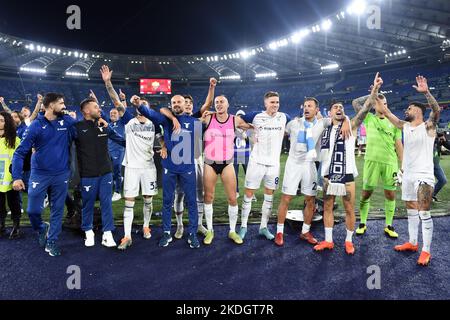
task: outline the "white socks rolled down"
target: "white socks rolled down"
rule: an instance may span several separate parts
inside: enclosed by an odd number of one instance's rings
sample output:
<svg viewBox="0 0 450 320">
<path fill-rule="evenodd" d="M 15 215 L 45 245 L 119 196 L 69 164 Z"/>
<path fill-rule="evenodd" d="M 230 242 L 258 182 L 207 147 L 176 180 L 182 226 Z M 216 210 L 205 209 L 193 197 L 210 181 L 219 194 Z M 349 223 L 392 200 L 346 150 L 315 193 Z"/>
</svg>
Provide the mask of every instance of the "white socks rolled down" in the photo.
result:
<svg viewBox="0 0 450 320">
<path fill-rule="evenodd" d="M 213 230 L 213 205 L 211 204 L 205 204 L 204 207 L 204 212 L 206 220 L 207 225 L 207 229 L 210 231 Z"/>
<path fill-rule="evenodd" d="M 419 214 L 418 210 L 412 209 L 407 209 L 408 221 L 409 241 L 412 245 L 417 245 L 418 241 L 418 233 L 420 220 L 419 218 Z"/>
<path fill-rule="evenodd" d="M 333 241 L 333 228 L 329 228 L 325 227 L 325 241 L 328 242 L 332 243 Z"/>
<path fill-rule="evenodd" d="M 150 199 L 144 199 L 143 213 L 144 219 L 144 223 L 143 227 L 148 228 L 149 228 L 150 223 L 153 209 L 152 198 L 148 198 Z"/>
<path fill-rule="evenodd" d="M 302 232 L 300 233 L 304 234 L 308 233 L 310 230 L 311 225 L 309 225 L 305 223 L 303 223 L 302 230 Z"/>
<path fill-rule="evenodd" d="M 239 207 L 237 206 L 230 206 L 229 204 L 228 209 L 229 220 L 230 226 L 230 230 L 231 232 L 235 232 L 236 230 L 236 223 L 237 225 Z"/>
<path fill-rule="evenodd" d="M 280 233 L 282 233 L 283 235 L 284 231 L 284 224 L 277 224 L 277 234 Z"/>
<path fill-rule="evenodd" d="M 422 230 L 423 242 L 423 246 L 422 250 L 427 252 L 430 253 L 432 239 L 434 224 L 433 226 L 433 221 L 431 216 L 430 211 L 419 211 L 418 213 L 422 222 Z"/>
<path fill-rule="evenodd" d="M 133 201 L 125 201 L 124 218 L 124 236 L 131 239 L 131 233 L 132 225 L 134 217 L 134 208 L 135 202 Z"/>
<path fill-rule="evenodd" d="M 245 194 L 242 206 L 241 221 L 241 227 L 246 228 L 247 228 L 247 226 L 249 215 L 251 211 L 252 203 L 252 198 L 248 198 Z"/>
<path fill-rule="evenodd" d="M 354 231 L 351 231 L 347 229 L 346 232 L 346 240 L 344 241 L 348 242 L 352 242 L 352 238 L 354 233 Z"/>
<path fill-rule="evenodd" d="M 268 223 L 270 218 L 273 204 L 273 195 L 266 195 L 265 193 L 264 197 L 264 201 L 262 207 L 262 215 L 260 229 L 267 228 Z"/>
</svg>

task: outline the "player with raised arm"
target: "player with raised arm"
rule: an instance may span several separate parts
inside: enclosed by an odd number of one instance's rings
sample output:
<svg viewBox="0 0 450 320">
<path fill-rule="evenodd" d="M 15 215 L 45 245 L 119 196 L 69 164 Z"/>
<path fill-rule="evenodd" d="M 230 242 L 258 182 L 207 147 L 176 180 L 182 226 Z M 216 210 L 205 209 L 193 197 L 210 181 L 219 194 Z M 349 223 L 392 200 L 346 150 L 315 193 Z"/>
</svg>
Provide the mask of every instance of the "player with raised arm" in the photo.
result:
<svg viewBox="0 0 450 320">
<path fill-rule="evenodd" d="M 334 218 L 333 209 L 336 197 L 341 195 L 346 215 L 346 229 L 345 250 L 347 254 L 353 255 L 355 251 L 352 239 L 355 226 L 355 212 L 354 208 L 355 198 L 355 179 L 358 174 L 355 158 L 355 143 L 356 131 L 363 121 L 373 106 L 383 81 L 377 72 L 369 101 L 350 121 L 352 133 L 349 139 L 345 140 L 340 134 L 340 129 L 346 117 L 343 104 L 339 103 L 334 103 L 331 108 L 330 112 L 332 119 L 332 124 L 327 128 L 323 134 L 321 142 L 321 155 L 322 167 L 321 174 L 324 179 L 324 216 L 325 240 L 321 242 L 314 247 L 315 251 L 331 250 L 334 248 L 333 235 Z"/>
<path fill-rule="evenodd" d="M 198 233 L 206 236 L 207 229 L 202 225 L 204 209 L 204 188 L 203 181 L 204 171 L 203 148 L 202 143 L 197 143 L 195 151 L 195 161 L 197 204 L 199 217 L 198 222 Z M 193 109 L 194 101 L 191 95 L 184 95 L 186 104 L 183 112 L 196 118 L 201 118 L 205 112 L 209 111 L 214 102 L 215 89 L 217 85 L 217 80 L 214 78 L 210 78 L 210 83 L 206 100 L 199 111 L 194 114 Z M 177 183 L 175 195 L 174 208 L 176 214 L 177 224 L 177 230 L 175 234 L 175 239 L 181 239 L 184 232 L 183 222 L 184 200 L 184 194 L 179 183 Z"/>
<path fill-rule="evenodd" d="M 403 130 L 404 142 L 404 147 L 402 187 L 402 200 L 405 201 L 408 217 L 408 221 L 409 241 L 401 245 L 395 247 L 395 251 L 407 251 L 418 252 L 418 234 L 420 219 L 422 222 L 422 230 L 423 244 L 422 251 L 417 262 L 420 265 L 424 266 L 428 265 L 431 259 L 430 251 L 431 247 L 433 231 L 433 222 L 430 211 L 435 180 L 434 178 L 433 153 L 434 141 L 436 137 L 436 130 L 440 115 L 440 107 L 436 100 L 430 92 L 426 78 L 422 76 L 416 77 L 417 85 L 413 86 L 417 92 L 424 94 L 432 110 L 428 120 L 424 120 L 426 108 L 424 104 L 417 102 L 411 102 L 405 112 L 405 121 L 399 120 L 379 98 L 377 101 L 377 106 L 396 127 Z"/>
<path fill-rule="evenodd" d="M 315 246 L 317 242 L 310 230 L 314 212 L 315 204 L 315 198 L 317 194 L 317 171 L 315 162 L 319 153 L 319 141 L 322 134 L 327 127 L 331 125 L 331 118 L 316 117 L 320 112 L 319 104 L 318 100 L 312 97 L 307 97 L 303 104 L 304 112 L 303 117 L 297 117 L 288 123 L 285 130 L 289 134 L 291 143 L 290 152 L 286 163 L 282 189 L 282 195 L 278 211 L 278 221 L 275 242 L 278 246 L 282 246 L 284 242 L 283 236 L 284 232 L 284 225 L 289 205 L 292 199 L 297 195 L 298 187 L 301 183 L 301 192 L 305 197 L 306 206 L 304 212 L 304 220 L 300 238 Z M 351 135 L 349 121 L 345 121 L 341 129 L 344 137 L 348 138 Z"/>
</svg>

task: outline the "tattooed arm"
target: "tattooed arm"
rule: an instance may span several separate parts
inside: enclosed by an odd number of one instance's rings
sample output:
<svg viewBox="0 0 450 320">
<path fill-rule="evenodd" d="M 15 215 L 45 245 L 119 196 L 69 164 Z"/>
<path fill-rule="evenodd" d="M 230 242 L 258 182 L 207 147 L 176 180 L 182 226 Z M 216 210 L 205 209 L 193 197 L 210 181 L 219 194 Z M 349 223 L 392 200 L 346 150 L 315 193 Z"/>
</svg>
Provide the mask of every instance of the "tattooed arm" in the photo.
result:
<svg viewBox="0 0 450 320">
<path fill-rule="evenodd" d="M 107 65 L 102 66 L 102 67 L 100 71 L 107 90 L 110 97 L 115 107 L 123 107 L 123 105 L 120 100 L 119 96 L 115 90 L 111 81 L 112 76 L 112 72 Z"/>
<path fill-rule="evenodd" d="M 5 102 L 3 97 L 0 97 L 0 104 L 4 111 L 8 113 L 11 113 L 12 111 L 7 105 Z"/>
<path fill-rule="evenodd" d="M 379 90 L 381 87 L 383 83 L 383 81 L 379 74 L 380 73 L 377 73 L 374 80 L 374 84 L 372 88 L 371 93 L 367 99 L 366 100 L 363 106 L 352 120 L 351 124 L 353 129 L 358 128 L 362 123 L 366 117 L 367 115 L 374 105 L 378 95 Z M 358 98 L 360 99 L 364 98 L 363 96 L 362 98 Z"/>
<path fill-rule="evenodd" d="M 368 103 L 370 103 L 370 101 L 369 99 L 371 95 L 367 95 L 353 100 L 352 103 L 352 105 L 356 113 L 357 113 Z"/>
<path fill-rule="evenodd" d="M 417 85 L 413 86 L 418 93 L 423 93 L 427 99 L 429 105 L 432 109 L 432 111 L 429 118 L 426 122 L 427 133 L 432 137 L 436 136 L 436 129 L 439 121 L 440 113 L 440 107 L 436 100 L 430 92 L 427 82 L 426 78 L 422 76 L 417 76 L 416 79 Z"/>
</svg>

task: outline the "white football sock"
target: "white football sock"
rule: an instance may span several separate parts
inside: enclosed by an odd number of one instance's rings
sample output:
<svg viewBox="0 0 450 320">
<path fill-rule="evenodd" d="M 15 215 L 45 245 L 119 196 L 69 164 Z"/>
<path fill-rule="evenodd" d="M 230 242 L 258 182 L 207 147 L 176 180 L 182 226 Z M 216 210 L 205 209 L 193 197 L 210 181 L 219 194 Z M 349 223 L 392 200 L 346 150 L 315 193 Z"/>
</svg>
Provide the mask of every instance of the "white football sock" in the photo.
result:
<svg viewBox="0 0 450 320">
<path fill-rule="evenodd" d="M 205 204 L 204 207 L 204 211 L 207 225 L 207 229 L 210 231 L 213 230 L 213 205 L 211 204 Z"/>
<path fill-rule="evenodd" d="M 418 241 L 418 237 L 419 225 L 420 222 L 418 210 L 414 209 L 407 209 L 408 219 L 409 240 L 410 244 L 417 245 Z"/>
<path fill-rule="evenodd" d="M 284 233 L 284 224 L 277 224 L 277 234 L 280 233 Z"/>
<path fill-rule="evenodd" d="M 231 232 L 235 232 L 236 230 L 236 223 L 237 225 L 239 207 L 237 206 L 228 206 L 228 213 L 229 217 L 230 229 Z"/>
<path fill-rule="evenodd" d="M 149 228 L 150 223 L 153 209 L 152 198 L 147 198 L 149 199 L 144 199 L 143 213 L 144 217 L 144 222 L 143 227 L 148 228 Z"/>
<path fill-rule="evenodd" d="M 262 215 L 260 229 L 267 228 L 268 223 L 270 218 L 273 204 L 273 195 L 266 195 L 265 193 L 264 197 L 264 201 L 262 207 Z"/>
<path fill-rule="evenodd" d="M 305 234 L 309 232 L 310 230 L 311 225 L 305 224 L 307 223 L 303 223 L 302 230 L 302 234 Z"/>
<path fill-rule="evenodd" d="M 241 221 L 241 228 L 247 228 L 247 226 L 248 220 L 252 205 L 252 198 L 248 198 L 245 194 L 242 206 Z"/>
<path fill-rule="evenodd" d="M 352 242 L 352 237 L 354 233 L 353 231 L 345 230 L 347 231 L 346 240 L 344 241 L 348 242 Z"/>
<path fill-rule="evenodd" d="M 431 216 L 430 211 L 419 211 L 419 215 L 422 222 L 422 230 L 423 242 L 423 246 L 422 250 L 427 252 L 430 253 L 434 224 Z"/>
<path fill-rule="evenodd" d="M 134 208 L 135 202 L 133 201 L 125 201 L 124 218 L 124 231 L 125 237 L 127 237 L 131 239 L 131 233 L 132 225 L 134 217 Z"/>
<path fill-rule="evenodd" d="M 333 241 L 333 228 L 329 228 L 325 227 L 325 241 L 328 242 L 332 243 Z"/>
</svg>

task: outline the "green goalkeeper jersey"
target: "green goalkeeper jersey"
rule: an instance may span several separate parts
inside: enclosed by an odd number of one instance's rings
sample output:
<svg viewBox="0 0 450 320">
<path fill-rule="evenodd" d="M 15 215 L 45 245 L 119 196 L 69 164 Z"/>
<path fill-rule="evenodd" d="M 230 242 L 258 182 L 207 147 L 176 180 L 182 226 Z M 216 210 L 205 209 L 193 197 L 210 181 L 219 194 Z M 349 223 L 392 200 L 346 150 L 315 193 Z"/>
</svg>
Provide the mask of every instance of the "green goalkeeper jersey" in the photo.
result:
<svg viewBox="0 0 450 320">
<path fill-rule="evenodd" d="M 371 113 L 369 113 L 365 119 L 364 124 L 366 128 L 367 140 L 365 159 L 386 164 L 392 164 L 397 163 L 398 160 L 394 141 L 403 139 L 401 130 L 397 128 L 386 118 L 382 119 Z"/>
</svg>

